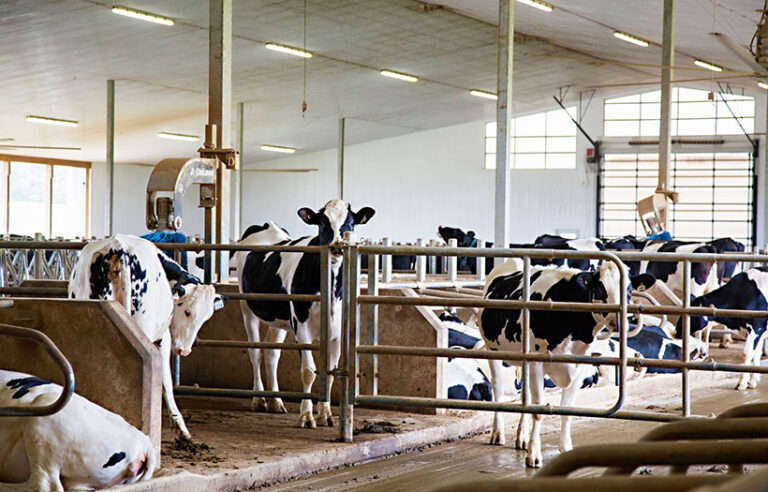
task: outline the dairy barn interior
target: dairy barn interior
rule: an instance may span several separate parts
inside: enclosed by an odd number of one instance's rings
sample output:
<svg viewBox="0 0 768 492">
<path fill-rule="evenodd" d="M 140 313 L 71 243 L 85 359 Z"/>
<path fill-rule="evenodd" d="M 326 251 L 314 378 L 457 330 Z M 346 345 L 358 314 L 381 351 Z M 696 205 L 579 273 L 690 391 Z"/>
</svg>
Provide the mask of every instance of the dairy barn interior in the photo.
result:
<svg viewBox="0 0 768 492">
<path fill-rule="evenodd" d="M 766 137 L 768 106 L 768 12 L 762 0 L 164 0 L 31 0 L 0 1 L 0 166 L 0 490 L 242 491 L 255 490 L 768 491 L 768 416 L 766 320 L 768 316 Z"/>
</svg>

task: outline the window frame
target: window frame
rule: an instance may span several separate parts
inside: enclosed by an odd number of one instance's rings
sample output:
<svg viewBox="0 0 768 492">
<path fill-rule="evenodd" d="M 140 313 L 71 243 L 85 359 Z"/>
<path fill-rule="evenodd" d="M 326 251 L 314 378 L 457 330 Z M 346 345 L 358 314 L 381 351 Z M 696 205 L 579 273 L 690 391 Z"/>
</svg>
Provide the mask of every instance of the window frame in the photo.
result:
<svg viewBox="0 0 768 492">
<path fill-rule="evenodd" d="M 92 162 L 83 161 L 5 154 L 0 154 L 0 162 L 2 166 L 2 179 L 0 179 L 0 203 L 4 203 L 5 208 L 4 213 L 0 214 L 0 228 L 5 236 L 11 235 L 10 226 L 10 181 L 13 163 L 41 164 L 46 166 L 45 188 L 44 192 L 45 204 L 45 231 L 39 231 L 48 238 L 52 238 L 53 220 L 53 184 L 54 170 L 55 166 L 66 167 L 73 167 L 85 169 L 85 197 L 84 238 L 90 237 L 91 223 L 90 217 L 91 207 L 90 199 L 91 181 L 91 174 Z"/>
</svg>

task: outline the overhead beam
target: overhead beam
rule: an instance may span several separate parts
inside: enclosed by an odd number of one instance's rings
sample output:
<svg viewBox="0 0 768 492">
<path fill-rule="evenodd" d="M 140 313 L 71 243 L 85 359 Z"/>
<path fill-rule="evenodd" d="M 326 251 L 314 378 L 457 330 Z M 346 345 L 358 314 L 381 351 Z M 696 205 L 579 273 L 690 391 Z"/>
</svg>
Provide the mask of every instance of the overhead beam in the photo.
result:
<svg viewBox="0 0 768 492">
<path fill-rule="evenodd" d="M 664 0 L 663 9 L 663 34 L 661 80 L 661 98 L 659 144 L 658 177 L 657 192 L 663 193 L 669 190 L 669 164 L 671 156 L 671 83 L 673 75 L 674 51 L 674 32 L 675 0 Z M 663 218 L 665 229 L 667 225 L 666 213 Z"/>
<path fill-rule="evenodd" d="M 107 125 L 106 132 L 106 174 L 107 184 L 105 220 L 104 232 L 107 236 L 111 236 L 113 232 L 114 202 L 114 140 L 115 120 L 114 110 L 115 104 L 115 80 L 107 80 L 107 114 L 106 121 Z"/>
<path fill-rule="evenodd" d="M 499 7 L 497 78 L 497 94 L 496 121 L 497 125 L 496 138 L 496 157 L 494 211 L 494 239 L 496 247 L 505 248 L 509 243 L 509 212 L 510 190 L 510 138 L 508 130 L 511 125 L 511 111 L 513 99 L 512 87 L 513 77 L 514 19 L 514 0 L 499 0 Z M 496 258 L 496 264 L 502 263 L 504 259 Z"/>
<path fill-rule="evenodd" d="M 232 0 L 210 0 L 209 7 L 209 72 L 208 103 L 208 123 L 216 126 L 216 148 L 229 148 L 231 144 L 231 72 L 232 50 Z M 231 196 L 231 171 L 221 164 L 217 171 L 217 201 L 215 209 L 215 217 L 214 238 L 217 243 L 231 242 L 230 232 Z M 216 253 L 215 268 L 219 281 L 227 281 L 229 266 L 227 253 Z"/>
</svg>

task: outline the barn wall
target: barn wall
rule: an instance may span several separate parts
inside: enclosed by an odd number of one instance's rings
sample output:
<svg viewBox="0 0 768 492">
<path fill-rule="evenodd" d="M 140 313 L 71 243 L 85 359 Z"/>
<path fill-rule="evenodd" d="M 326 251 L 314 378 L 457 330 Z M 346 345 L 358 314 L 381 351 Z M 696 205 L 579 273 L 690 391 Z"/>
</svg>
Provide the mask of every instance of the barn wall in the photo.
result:
<svg viewBox="0 0 768 492">
<path fill-rule="evenodd" d="M 377 209 L 377 216 L 366 226 L 358 229 L 358 236 L 374 238 L 388 237 L 403 242 L 419 238 L 434 238 L 438 224 L 451 224 L 475 230 L 479 237 L 492 239 L 493 215 L 493 170 L 483 170 L 484 120 L 348 146 L 345 158 L 345 199 L 356 208 L 367 204 Z M 301 222 L 295 212 L 302 206 L 318 207 L 337 194 L 336 185 L 337 154 L 335 149 L 321 151 L 247 165 L 244 180 L 243 224 L 262 223 L 266 220 L 274 220 L 296 235 L 311 233 L 312 229 Z M 528 241 L 545 232 L 553 233 L 558 229 L 578 229 L 583 236 L 594 232 L 594 172 L 585 168 L 582 157 L 575 170 L 512 170 L 512 241 Z M 310 172 L 253 172 L 259 170 L 318 169 Z M 577 154 L 583 157 L 585 146 L 580 137 Z M 599 128 L 600 111 L 592 111 L 597 115 Z"/>
</svg>

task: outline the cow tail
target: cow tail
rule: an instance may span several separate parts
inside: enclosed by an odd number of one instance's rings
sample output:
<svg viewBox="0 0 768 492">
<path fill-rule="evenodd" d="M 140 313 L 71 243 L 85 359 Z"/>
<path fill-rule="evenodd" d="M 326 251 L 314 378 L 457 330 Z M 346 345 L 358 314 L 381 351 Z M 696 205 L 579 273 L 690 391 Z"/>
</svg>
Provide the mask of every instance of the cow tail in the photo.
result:
<svg viewBox="0 0 768 492">
<path fill-rule="evenodd" d="M 113 294 L 114 300 L 123 305 L 129 315 L 131 314 L 131 277 L 130 266 L 127 260 L 126 253 L 121 244 L 120 248 L 113 249 L 114 254 L 109 258 L 109 271 L 108 276 Z"/>
</svg>

